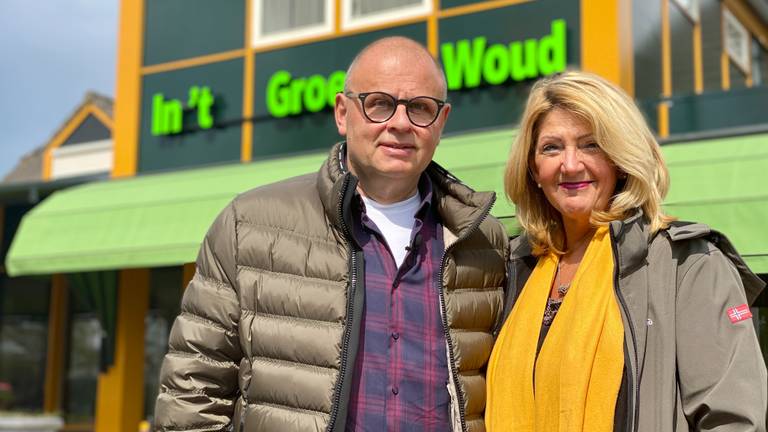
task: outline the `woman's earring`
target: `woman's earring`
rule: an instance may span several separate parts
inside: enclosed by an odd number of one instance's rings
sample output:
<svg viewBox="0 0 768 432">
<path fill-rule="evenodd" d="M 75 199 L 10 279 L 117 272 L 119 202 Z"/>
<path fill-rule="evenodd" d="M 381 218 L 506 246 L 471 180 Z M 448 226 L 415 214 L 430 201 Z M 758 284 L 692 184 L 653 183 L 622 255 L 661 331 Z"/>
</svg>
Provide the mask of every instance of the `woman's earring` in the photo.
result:
<svg viewBox="0 0 768 432">
<path fill-rule="evenodd" d="M 542 186 L 540 183 L 539 183 L 537 183 L 538 188 L 540 188 L 541 190 Z"/>
</svg>

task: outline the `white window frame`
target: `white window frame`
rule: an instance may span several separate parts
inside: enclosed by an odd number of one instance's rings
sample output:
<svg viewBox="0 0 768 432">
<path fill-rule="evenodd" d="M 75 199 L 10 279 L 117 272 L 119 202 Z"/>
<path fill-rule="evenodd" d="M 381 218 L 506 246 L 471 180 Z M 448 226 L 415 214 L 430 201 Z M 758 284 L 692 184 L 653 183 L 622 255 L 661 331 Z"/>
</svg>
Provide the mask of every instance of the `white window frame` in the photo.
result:
<svg viewBox="0 0 768 432">
<path fill-rule="evenodd" d="M 262 35 L 261 20 L 262 16 L 263 4 L 262 0 L 252 0 L 251 10 L 251 46 L 255 48 L 267 46 L 332 33 L 334 28 L 335 0 L 324 0 L 325 4 L 325 12 L 324 23 L 295 29 L 287 30 L 267 35 Z"/>
<path fill-rule="evenodd" d="M 722 10 L 723 27 L 722 32 L 722 38 L 723 48 L 727 54 L 729 59 L 746 75 L 750 75 L 751 65 L 751 35 L 744 25 L 731 13 L 731 11 L 724 7 Z M 743 43 L 739 43 L 738 52 L 733 50 L 728 42 L 729 34 L 729 27 L 734 30 L 740 35 Z"/>
<path fill-rule="evenodd" d="M 420 17 L 425 17 L 431 13 L 434 5 L 433 0 L 421 0 L 421 3 L 411 6 L 372 14 L 368 16 L 356 18 L 352 16 L 352 0 L 342 0 L 342 21 L 341 26 L 343 30 L 355 30 L 384 23 Z"/>
<path fill-rule="evenodd" d="M 699 23 L 700 19 L 700 9 L 699 0 L 672 0 L 673 2 L 693 24 Z"/>
</svg>

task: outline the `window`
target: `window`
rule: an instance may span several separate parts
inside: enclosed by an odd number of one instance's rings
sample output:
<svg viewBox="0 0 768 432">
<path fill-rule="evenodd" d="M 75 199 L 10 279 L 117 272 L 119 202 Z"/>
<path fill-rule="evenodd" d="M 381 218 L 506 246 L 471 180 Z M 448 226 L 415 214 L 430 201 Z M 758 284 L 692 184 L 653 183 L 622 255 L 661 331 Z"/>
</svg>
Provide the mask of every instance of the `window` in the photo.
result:
<svg viewBox="0 0 768 432">
<path fill-rule="evenodd" d="M 253 30 L 252 45 L 257 46 L 262 46 L 283 41 L 332 32 L 333 26 L 333 2 L 329 0 L 255 0 L 252 15 Z"/>
<path fill-rule="evenodd" d="M 426 0 L 344 0 L 343 5 L 344 16 L 343 21 L 345 28 L 355 28 L 373 24 L 404 19 L 431 13 L 432 1 Z"/>
<path fill-rule="evenodd" d="M 12 410 L 17 411 L 40 412 L 43 408 L 48 329 L 48 316 L 50 285 L 49 278 L 8 278 L 3 275 L 0 279 L 0 411 Z"/>
<path fill-rule="evenodd" d="M 180 304 L 182 293 L 183 267 L 167 267 L 150 269 L 150 291 L 149 306 L 145 320 L 144 399 L 144 416 L 151 424 L 154 417 L 154 406 L 159 390 L 159 376 L 163 359 L 168 349 L 168 341 L 171 328 L 174 321 L 180 310 Z"/>
<path fill-rule="evenodd" d="M 727 9 L 723 8 L 723 41 L 725 50 L 732 62 L 742 70 L 745 74 L 749 74 L 750 68 L 750 37 L 748 32 L 738 19 Z"/>
<path fill-rule="evenodd" d="M 698 23 L 700 18 L 699 8 L 699 4 L 698 0 L 672 0 L 688 18 L 694 23 Z"/>
</svg>

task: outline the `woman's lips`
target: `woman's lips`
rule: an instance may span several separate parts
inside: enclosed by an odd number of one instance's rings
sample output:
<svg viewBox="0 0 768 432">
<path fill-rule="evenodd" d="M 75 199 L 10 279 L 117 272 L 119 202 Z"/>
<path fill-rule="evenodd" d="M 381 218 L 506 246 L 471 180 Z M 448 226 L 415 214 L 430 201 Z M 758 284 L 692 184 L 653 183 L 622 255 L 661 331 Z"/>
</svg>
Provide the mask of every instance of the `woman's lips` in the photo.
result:
<svg viewBox="0 0 768 432">
<path fill-rule="evenodd" d="M 589 186 L 592 182 L 593 181 L 581 181 L 579 182 L 565 182 L 559 183 L 559 187 L 560 186 L 567 190 L 576 190 L 585 188 Z"/>
</svg>

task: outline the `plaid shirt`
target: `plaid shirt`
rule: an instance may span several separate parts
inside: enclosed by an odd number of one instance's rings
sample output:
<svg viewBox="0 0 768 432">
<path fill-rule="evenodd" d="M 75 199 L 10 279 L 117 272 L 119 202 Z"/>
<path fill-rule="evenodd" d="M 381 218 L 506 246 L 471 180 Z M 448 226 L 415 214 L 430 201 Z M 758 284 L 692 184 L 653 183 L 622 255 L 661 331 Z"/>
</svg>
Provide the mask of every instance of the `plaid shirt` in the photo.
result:
<svg viewBox="0 0 768 432">
<path fill-rule="evenodd" d="M 407 254 L 401 267 L 397 268 L 388 246 L 373 222 L 366 217 L 362 201 L 360 201 L 360 219 L 354 222 L 355 235 L 364 252 L 365 264 L 365 302 L 360 343 L 354 371 L 346 430 L 360 432 L 396 431 L 450 431 L 449 409 L 450 399 L 447 389 L 448 373 L 445 336 L 440 311 L 438 273 L 444 248 L 441 225 L 431 201 L 432 194 L 430 181 L 424 175 L 419 186 L 422 198 L 411 235 L 411 249 Z"/>
</svg>

